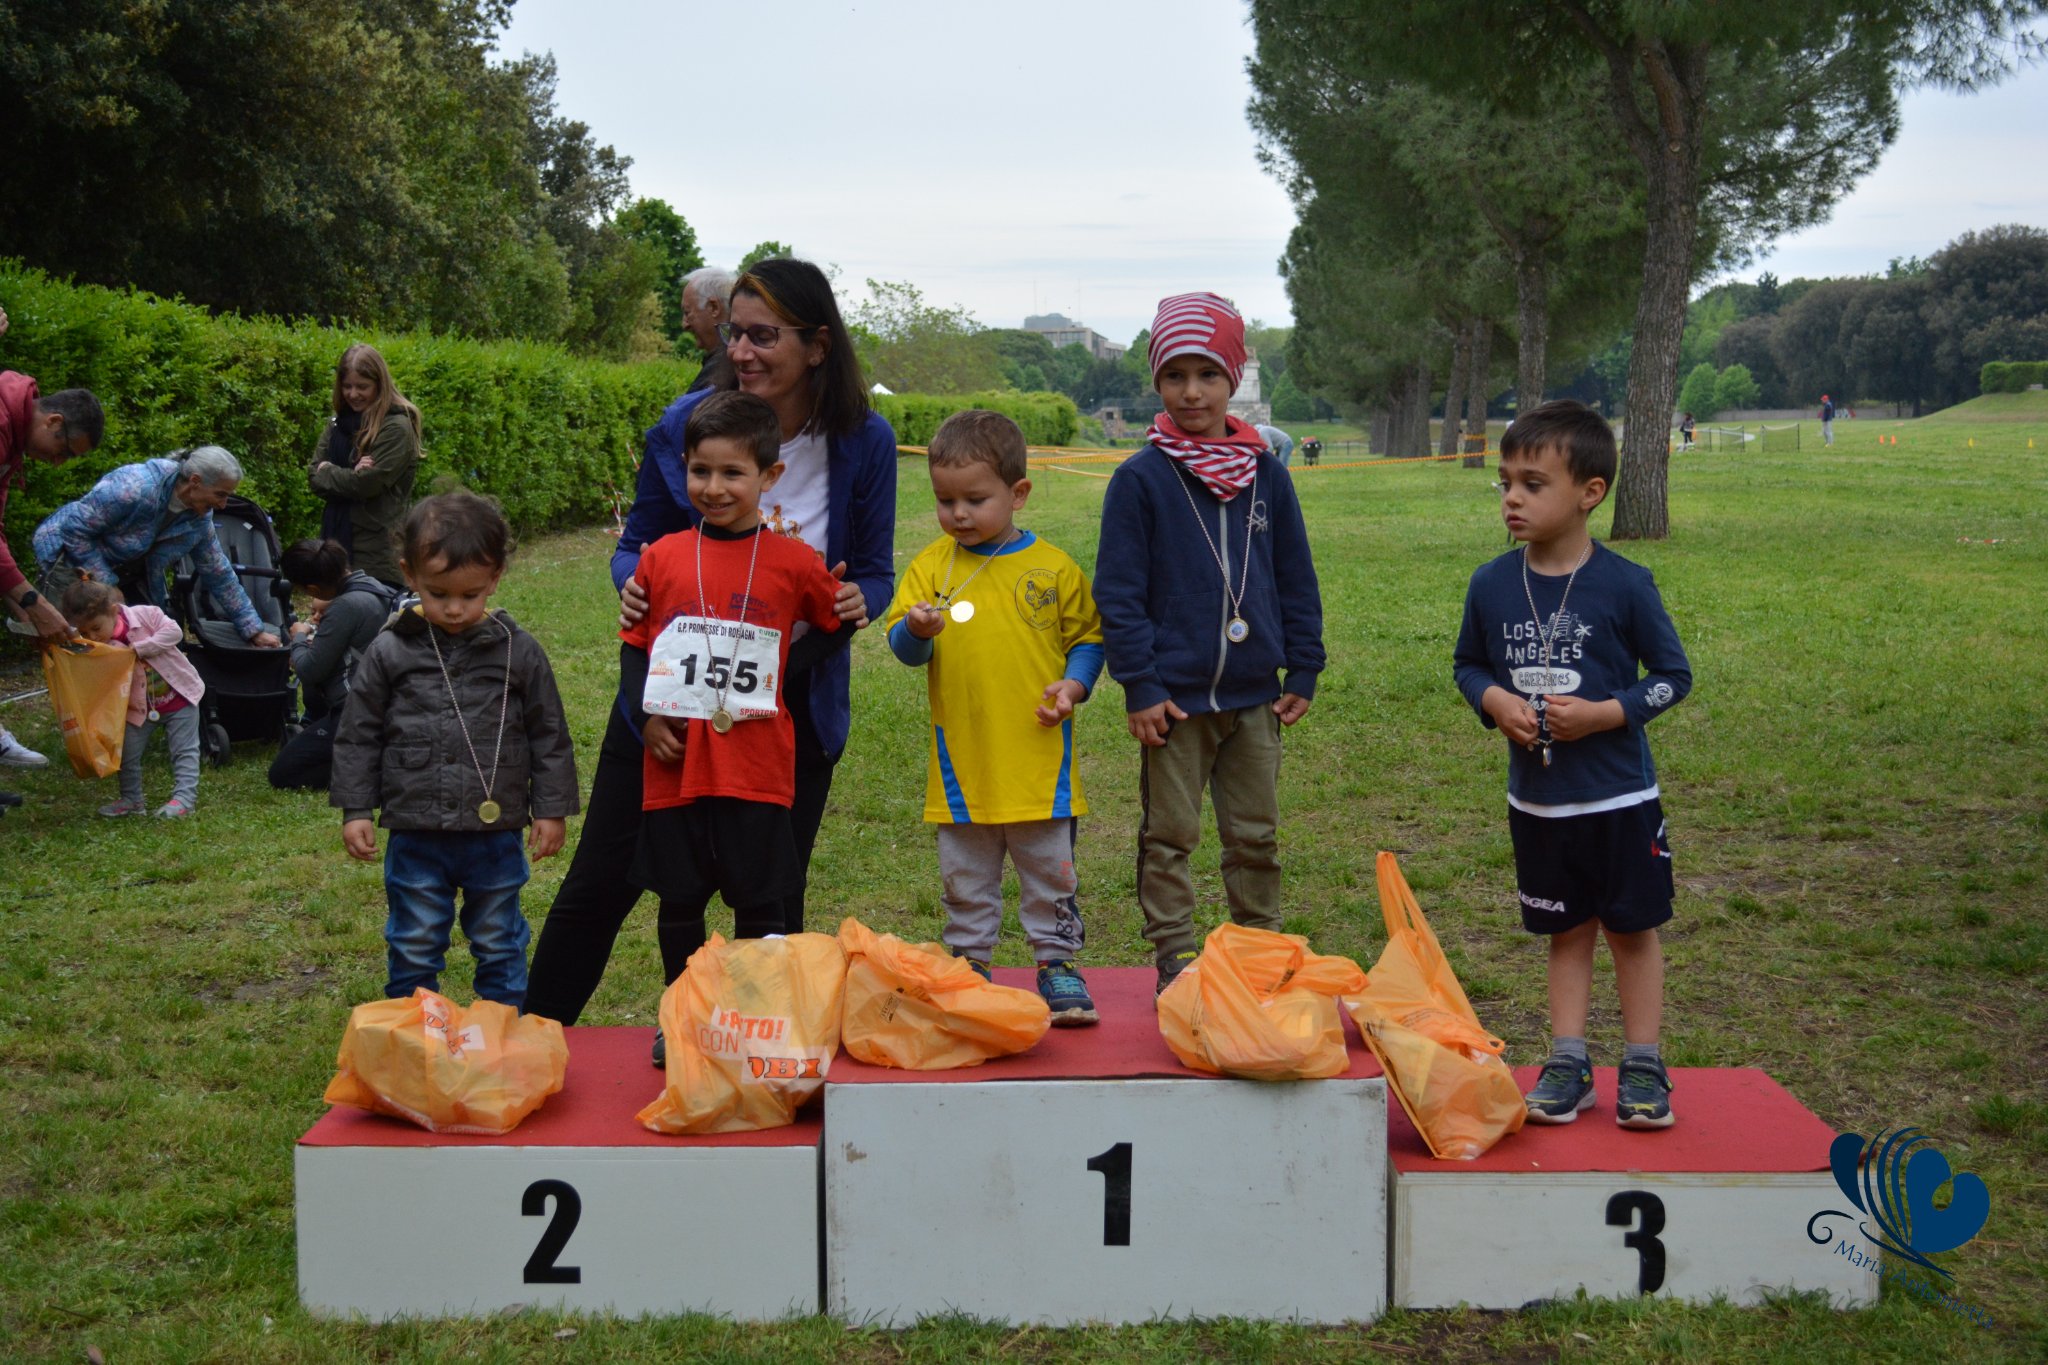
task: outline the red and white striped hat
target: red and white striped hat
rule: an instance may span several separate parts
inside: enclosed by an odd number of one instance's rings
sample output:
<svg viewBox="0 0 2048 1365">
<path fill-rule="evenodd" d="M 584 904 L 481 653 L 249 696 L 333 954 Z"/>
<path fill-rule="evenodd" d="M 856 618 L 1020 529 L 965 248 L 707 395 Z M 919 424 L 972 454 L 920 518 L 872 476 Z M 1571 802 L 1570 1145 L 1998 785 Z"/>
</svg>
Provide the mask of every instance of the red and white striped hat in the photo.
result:
<svg viewBox="0 0 2048 1365">
<path fill-rule="evenodd" d="M 1154 378 L 1169 359 L 1186 354 L 1203 354 L 1216 360 L 1228 372 L 1234 394 L 1240 383 L 1247 356 L 1243 319 L 1229 300 L 1211 292 L 1194 292 L 1162 299 L 1152 322 L 1147 360 Z"/>
</svg>

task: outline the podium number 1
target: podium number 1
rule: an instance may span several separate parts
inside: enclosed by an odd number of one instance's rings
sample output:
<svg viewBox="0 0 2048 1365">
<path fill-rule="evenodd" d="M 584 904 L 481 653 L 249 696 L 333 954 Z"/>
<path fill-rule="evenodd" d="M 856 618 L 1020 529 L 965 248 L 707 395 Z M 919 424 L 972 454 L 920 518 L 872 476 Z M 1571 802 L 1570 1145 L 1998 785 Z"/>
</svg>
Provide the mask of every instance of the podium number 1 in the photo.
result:
<svg viewBox="0 0 2048 1365">
<path fill-rule="evenodd" d="M 581 1202 L 577 1191 L 565 1181 L 545 1178 L 526 1187 L 522 1199 L 522 1216 L 543 1217 L 549 1197 L 555 1200 L 554 1213 L 524 1268 L 523 1284 L 581 1284 L 580 1266 L 557 1266 L 556 1260 L 565 1247 L 580 1220 Z"/>
<path fill-rule="evenodd" d="M 1132 1143 L 1121 1142 L 1087 1161 L 1086 1169 L 1104 1175 L 1104 1225 L 1103 1246 L 1130 1246 Z"/>
<path fill-rule="evenodd" d="M 1665 1249 L 1658 1236 L 1665 1227 L 1665 1208 L 1660 1198 L 1653 1193 L 1638 1190 L 1617 1192 L 1607 1202 L 1605 1220 L 1609 1226 L 1635 1227 L 1624 1236 L 1624 1245 L 1637 1251 L 1639 1258 L 1639 1293 L 1650 1294 L 1661 1288 L 1665 1278 L 1666 1260 Z"/>
</svg>

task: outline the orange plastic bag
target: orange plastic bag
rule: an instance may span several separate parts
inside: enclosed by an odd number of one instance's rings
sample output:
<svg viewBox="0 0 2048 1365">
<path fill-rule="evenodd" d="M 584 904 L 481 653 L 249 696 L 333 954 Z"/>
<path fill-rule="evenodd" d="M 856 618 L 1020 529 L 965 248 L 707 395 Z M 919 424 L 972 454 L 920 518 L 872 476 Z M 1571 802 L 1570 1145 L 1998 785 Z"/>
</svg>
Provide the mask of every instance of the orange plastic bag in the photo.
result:
<svg viewBox="0 0 2048 1365">
<path fill-rule="evenodd" d="M 716 933 L 689 960 L 685 972 L 663 992 L 659 1012 L 666 1048 L 666 1082 L 662 1094 L 635 1116 L 649 1130 L 674 1135 L 756 1130 L 789 1125 L 799 1107 L 820 1093 L 832 1058 L 838 1049 L 846 964 L 838 938 L 816 932 L 795 935 L 728 942 Z"/>
<path fill-rule="evenodd" d="M 345 1104 L 404 1119 L 436 1133 L 500 1134 L 510 1131 L 563 1087 L 569 1054 L 562 1026 L 553 1020 L 519 1013 L 509 1005 L 482 1000 L 464 1008 L 421 986 L 410 998 L 382 1000 L 358 1006 L 351 1012 L 337 1058 L 337 1072 L 322 1098 L 330 1104 Z"/>
<path fill-rule="evenodd" d="M 1207 935 L 1202 952 L 1157 999 L 1161 1035 L 1182 1063 L 1198 1070 L 1256 1080 L 1285 1080 L 1329 1077 L 1343 1073 L 1350 1063 L 1336 998 L 1363 990 L 1366 974 L 1350 959 L 1311 953 L 1303 937 L 1225 923 Z"/>
<path fill-rule="evenodd" d="M 119 770 L 126 729 L 127 708 L 136 656 L 130 648 L 77 639 L 42 647 L 42 661 L 50 697 L 74 772 L 84 778 L 107 777 Z"/>
<path fill-rule="evenodd" d="M 1044 1036 L 1050 1025 L 1050 1009 L 1038 993 L 986 982 L 966 961 L 939 944 L 912 945 L 890 934 L 877 934 L 850 916 L 840 925 L 839 940 L 849 957 L 840 1038 L 848 1054 L 870 1064 L 917 1070 L 938 1070 L 977 1065 L 989 1058 L 1026 1052 Z"/>
<path fill-rule="evenodd" d="M 1391 853 L 1381 851 L 1376 862 L 1378 883 L 1389 943 L 1369 975 L 1367 990 L 1345 1002 L 1388 1076 L 1390 1086 L 1435 1158 L 1472 1160 L 1524 1125 L 1527 1107 L 1511 1073 L 1500 1057 L 1504 1044 L 1480 1024 Z"/>
</svg>

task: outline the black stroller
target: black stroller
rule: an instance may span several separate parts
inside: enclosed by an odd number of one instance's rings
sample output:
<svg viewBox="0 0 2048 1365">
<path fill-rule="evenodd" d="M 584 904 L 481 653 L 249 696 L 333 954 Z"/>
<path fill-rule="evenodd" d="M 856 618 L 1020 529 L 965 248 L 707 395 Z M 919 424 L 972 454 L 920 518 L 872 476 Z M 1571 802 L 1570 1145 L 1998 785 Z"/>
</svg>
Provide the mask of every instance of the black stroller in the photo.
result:
<svg viewBox="0 0 2048 1365">
<path fill-rule="evenodd" d="M 169 611 L 186 629 L 184 649 L 206 686 L 202 706 L 202 751 L 216 768 L 229 762 L 231 743 L 250 740 L 282 742 L 296 735 L 301 727 L 297 693 L 291 682 L 289 650 L 249 646 L 232 620 L 224 618 L 207 594 L 190 557 L 180 558 L 173 572 Z M 214 515 L 216 539 L 266 628 L 287 641 L 292 587 L 278 572 L 281 547 L 269 514 L 249 498 L 232 494 Z"/>
</svg>

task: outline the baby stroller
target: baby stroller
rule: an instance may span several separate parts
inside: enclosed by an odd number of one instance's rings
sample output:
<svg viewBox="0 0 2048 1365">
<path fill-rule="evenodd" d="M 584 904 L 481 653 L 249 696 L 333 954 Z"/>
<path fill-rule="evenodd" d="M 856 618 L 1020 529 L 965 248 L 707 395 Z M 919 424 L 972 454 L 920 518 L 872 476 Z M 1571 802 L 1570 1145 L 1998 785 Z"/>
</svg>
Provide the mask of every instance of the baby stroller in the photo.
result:
<svg viewBox="0 0 2048 1365">
<path fill-rule="evenodd" d="M 291 682 L 289 650 L 250 646 L 232 620 L 223 618 L 201 584 L 190 556 L 180 559 L 173 571 L 169 611 L 186 629 L 184 649 L 206 686 L 202 706 L 202 752 L 214 767 L 228 763 L 231 743 L 248 740 L 282 742 L 298 734 L 301 724 L 297 694 Z M 281 546 L 268 513 L 253 500 L 232 494 L 214 515 L 216 539 L 268 631 L 288 640 L 291 586 L 278 572 Z"/>
</svg>

